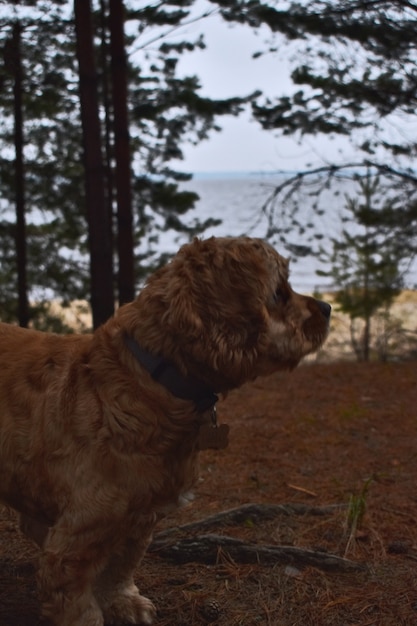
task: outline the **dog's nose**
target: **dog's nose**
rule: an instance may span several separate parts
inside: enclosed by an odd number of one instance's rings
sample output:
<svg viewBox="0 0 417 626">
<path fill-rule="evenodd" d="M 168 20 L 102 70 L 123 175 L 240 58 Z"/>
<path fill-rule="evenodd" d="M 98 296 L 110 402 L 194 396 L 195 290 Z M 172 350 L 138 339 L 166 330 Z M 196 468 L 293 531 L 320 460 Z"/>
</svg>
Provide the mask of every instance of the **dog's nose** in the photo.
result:
<svg viewBox="0 0 417 626">
<path fill-rule="evenodd" d="M 318 305 L 320 309 L 324 316 L 328 319 L 330 318 L 331 310 L 331 305 L 326 302 L 322 301 L 318 301 Z"/>
</svg>

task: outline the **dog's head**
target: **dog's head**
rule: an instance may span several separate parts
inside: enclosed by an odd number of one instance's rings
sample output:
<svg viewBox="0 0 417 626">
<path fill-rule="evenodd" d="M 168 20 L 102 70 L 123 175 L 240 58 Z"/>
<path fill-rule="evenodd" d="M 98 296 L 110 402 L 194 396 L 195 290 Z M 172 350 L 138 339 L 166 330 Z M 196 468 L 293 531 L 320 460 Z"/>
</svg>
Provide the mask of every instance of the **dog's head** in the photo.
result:
<svg viewBox="0 0 417 626">
<path fill-rule="evenodd" d="M 244 237 L 234 238 L 213 238 L 206 240 L 196 240 L 183 246 L 171 262 L 151 276 L 136 302 L 141 321 L 135 332 L 136 339 L 144 348 L 170 359 L 187 374 L 191 374 L 219 391 L 225 391 L 257 376 L 295 367 L 302 357 L 318 349 L 327 335 L 331 308 L 329 304 L 295 293 L 288 283 L 288 262 L 263 240 Z"/>
</svg>

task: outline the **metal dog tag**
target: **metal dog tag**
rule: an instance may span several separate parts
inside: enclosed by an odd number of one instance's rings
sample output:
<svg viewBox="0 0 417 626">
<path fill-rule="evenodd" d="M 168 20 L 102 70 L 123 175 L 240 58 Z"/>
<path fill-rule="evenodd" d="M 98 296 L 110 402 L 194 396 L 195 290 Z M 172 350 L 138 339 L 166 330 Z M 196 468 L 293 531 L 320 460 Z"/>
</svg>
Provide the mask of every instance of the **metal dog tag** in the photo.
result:
<svg viewBox="0 0 417 626">
<path fill-rule="evenodd" d="M 218 450 L 226 448 L 228 444 L 228 436 L 230 428 L 227 424 L 215 424 L 211 423 L 209 424 L 201 424 L 199 431 L 198 446 L 199 450 L 214 449 Z"/>
</svg>

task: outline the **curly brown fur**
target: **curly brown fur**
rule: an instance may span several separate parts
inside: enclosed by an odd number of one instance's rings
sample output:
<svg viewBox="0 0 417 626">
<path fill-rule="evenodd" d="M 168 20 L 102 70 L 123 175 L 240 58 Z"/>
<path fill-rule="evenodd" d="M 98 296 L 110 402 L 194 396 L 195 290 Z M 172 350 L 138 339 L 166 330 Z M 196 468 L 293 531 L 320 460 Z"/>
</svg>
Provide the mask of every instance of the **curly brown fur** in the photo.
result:
<svg viewBox="0 0 417 626">
<path fill-rule="evenodd" d="M 202 419 L 192 401 L 178 398 L 159 383 L 139 364 L 126 345 L 126 335 L 134 338 L 142 348 L 171 362 L 186 376 L 190 374 L 215 392 L 224 393 L 255 377 L 294 367 L 303 356 L 319 348 L 327 334 L 330 306 L 293 292 L 288 282 L 288 263 L 263 241 L 249 238 L 216 238 L 184 245 L 170 263 L 153 274 L 135 301 L 120 308 L 113 318 L 91 335 L 61 336 L 0 324 L 1 371 L 0 376 L 0 498 L 22 514 L 22 529 L 42 546 L 38 580 L 44 615 L 57 626 L 103 626 L 104 620 L 110 623 L 151 624 L 156 612 L 151 602 L 139 594 L 132 577 L 146 549 L 156 521 L 176 506 L 195 481 L 197 472 L 198 434 Z"/>
</svg>

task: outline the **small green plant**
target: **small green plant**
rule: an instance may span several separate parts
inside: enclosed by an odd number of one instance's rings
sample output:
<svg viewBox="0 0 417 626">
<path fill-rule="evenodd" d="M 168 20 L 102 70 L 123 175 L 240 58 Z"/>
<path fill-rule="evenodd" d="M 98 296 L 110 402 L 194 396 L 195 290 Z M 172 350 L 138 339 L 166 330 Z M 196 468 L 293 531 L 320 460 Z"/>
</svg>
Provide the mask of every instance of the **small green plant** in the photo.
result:
<svg viewBox="0 0 417 626">
<path fill-rule="evenodd" d="M 358 418 L 362 418 L 366 417 L 366 412 L 367 414 L 366 408 L 355 402 L 351 404 L 344 404 L 339 410 L 337 414 L 340 419 L 347 422 Z"/>
<path fill-rule="evenodd" d="M 344 554 L 345 558 L 346 557 L 356 536 L 356 534 L 362 523 L 366 512 L 366 499 L 369 487 L 373 479 L 371 477 L 366 480 L 359 494 L 351 494 L 346 519 L 346 534 L 348 538 Z"/>
</svg>

